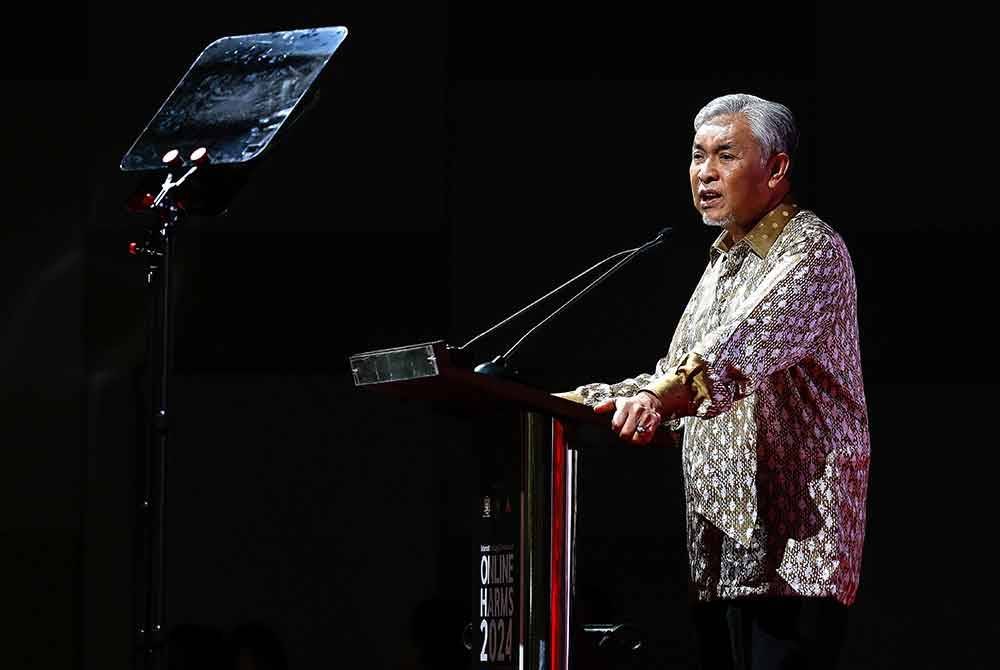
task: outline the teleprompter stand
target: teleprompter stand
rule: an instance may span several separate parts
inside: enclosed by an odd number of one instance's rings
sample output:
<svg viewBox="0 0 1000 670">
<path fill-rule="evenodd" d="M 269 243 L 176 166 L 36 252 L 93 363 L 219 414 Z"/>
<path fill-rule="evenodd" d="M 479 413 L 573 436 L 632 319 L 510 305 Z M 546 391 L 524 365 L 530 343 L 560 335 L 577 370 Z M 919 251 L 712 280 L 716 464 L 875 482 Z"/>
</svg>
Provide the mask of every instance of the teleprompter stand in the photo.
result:
<svg viewBox="0 0 1000 670">
<path fill-rule="evenodd" d="M 137 516 L 135 577 L 135 668 L 162 670 L 167 667 L 166 492 L 167 437 L 170 419 L 168 386 L 171 366 L 171 272 L 175 232 L 189 215 L 214 216 L 222 214 L 247 179 L 248 168 L 315 99 L 317 79 L 348 32 L 343 26 L 224 37 L 205 48 L 122 159 L 121 170 L 139 175 L 138 183 L 127 204 L 130 211 L 154 216 L 145 227 L 144 241 L 130 243 L 129 252 L 145 261 L 148 396 L 142 401 L 146 418 L 137 480 L 141 482 Z"/>
</svg>

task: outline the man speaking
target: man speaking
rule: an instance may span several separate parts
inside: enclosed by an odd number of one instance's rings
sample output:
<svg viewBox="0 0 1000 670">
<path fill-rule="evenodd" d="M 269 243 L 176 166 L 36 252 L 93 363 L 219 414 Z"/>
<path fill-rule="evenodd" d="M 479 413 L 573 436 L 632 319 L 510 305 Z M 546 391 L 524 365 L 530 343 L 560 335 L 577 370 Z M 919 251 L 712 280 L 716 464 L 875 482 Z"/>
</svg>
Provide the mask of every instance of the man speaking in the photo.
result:
<svg viewBox="0 0 1000 670">
<path fill-rule="evenodd" d="M 723 229 L 710 250 L 708 264 L 677 325 L 668 350 L 652 371 L 614 384 L 590 383 L 560 396 L 592 406 L 597 413 L 613 413 L 611 427 L 623 440 L 646 445 L 658 430 L 683 431 L 683 463 L 690 576 L 697 599 L 694 615 L 703 667 L 753 669 L 834 667 L 843 640 L 847 608 L 856 598 L 865 525 L 869 456 L 869 429 L 859 350 L 855 280 L 850 255 L 841 237 L 815 214 L 797 205 L 789 180 L 799 132 L 787 107 L 752 95 L 736 94 L 713 99 L 695 117 L 689 176 L 694 204 L 705 224 Z"/>
</svg>

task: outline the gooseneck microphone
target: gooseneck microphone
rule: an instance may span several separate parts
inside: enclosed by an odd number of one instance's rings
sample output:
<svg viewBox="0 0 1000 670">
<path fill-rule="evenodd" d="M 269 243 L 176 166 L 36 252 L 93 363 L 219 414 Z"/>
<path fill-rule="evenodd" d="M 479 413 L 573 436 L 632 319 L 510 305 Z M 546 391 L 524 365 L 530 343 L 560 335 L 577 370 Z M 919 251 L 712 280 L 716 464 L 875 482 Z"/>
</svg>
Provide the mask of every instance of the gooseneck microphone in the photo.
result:
<svg viewBox="0 0 1000 670">
<path fill-rule="evenodd" d="M 463 350 L 470 345 L 499 328 L 518 316 L 594 270 L 609 261 L 624 255 L 638 250 L 640 248 L 637 247 L 617 252 L 598 262 L 524 307 L 520 309 L 471 339 L 467 342 L 459 347 L 458 350 Z"/>
<path fill-rule="evenodd" d="M 459 349 L 463 349 L 470 344 L 503 325 L 520 314 L 607 262 L 624 255 L 623 258 L 522 335 L 511 347 L 491 361 L 482 363 L 474 368 L 477 373 L 513 379 L 516 373 L 507 366 L 507 361 L 522 343 L 538 329 L 558 315 L 640 254 L 662 243 L 673 230 L 669 227 L 665 227 L 651 240 L 638 247 L 618 252 L 599 262 L 487 330 L 473 338 Z"/>
</svg>

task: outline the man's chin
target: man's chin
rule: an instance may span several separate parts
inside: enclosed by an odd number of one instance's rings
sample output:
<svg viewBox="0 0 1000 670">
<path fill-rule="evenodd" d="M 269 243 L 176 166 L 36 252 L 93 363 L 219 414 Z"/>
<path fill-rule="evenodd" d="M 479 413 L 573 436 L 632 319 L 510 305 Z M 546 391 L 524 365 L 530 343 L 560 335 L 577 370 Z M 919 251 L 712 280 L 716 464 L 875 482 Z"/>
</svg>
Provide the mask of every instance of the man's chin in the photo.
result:
<svg viewBox="0 0 1000 670">
<path fill-rule="evenodd" d="M 707 214 L 703 213 L 702 220 L 705 225 L 712 227 L 725 227 L 733 222 L 733 216 L 711 217 Z"/>
</svg>

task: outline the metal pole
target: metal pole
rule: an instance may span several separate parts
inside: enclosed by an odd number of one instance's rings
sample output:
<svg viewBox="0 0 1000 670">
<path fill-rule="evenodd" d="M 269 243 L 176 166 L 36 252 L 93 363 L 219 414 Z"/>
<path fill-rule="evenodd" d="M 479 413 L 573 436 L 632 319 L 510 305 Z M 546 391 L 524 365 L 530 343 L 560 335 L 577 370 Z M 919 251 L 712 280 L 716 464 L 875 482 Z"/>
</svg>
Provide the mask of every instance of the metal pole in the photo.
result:
<svg viewBox="0 0 1000 670">
<path fill-rule="evenodd" d="M 138 550 L 141 566 L 137 573 L 143 581 L 137 585 L 137 615 L 138 619 L 136 667 L 145 670 L 162 670 L 167 667 L 166 626 L 165 553 L 166 466 L 168 427 L 168 389 L 172 350 L 171 313 L 171 272 L 174 229 L 179 221 L 180 211 L 169 198 L 162 198 L 156 207 L 160 224 L 149 236 L 142 252 L 147 258 L 146 276 L 147 292 L 150 302 L 147 323 L 147 355 L 150 394 L 146 403 L 145 458 L 143 462 L 143 491 L 139 513 L 139 535 L 143 545 Z"/>
</svg>

